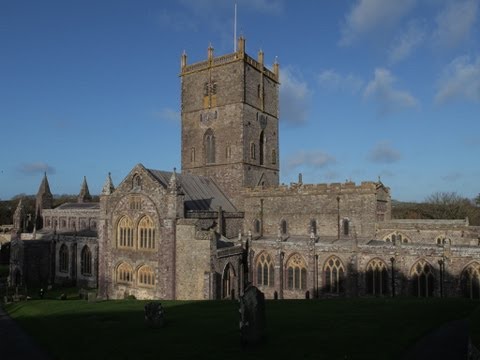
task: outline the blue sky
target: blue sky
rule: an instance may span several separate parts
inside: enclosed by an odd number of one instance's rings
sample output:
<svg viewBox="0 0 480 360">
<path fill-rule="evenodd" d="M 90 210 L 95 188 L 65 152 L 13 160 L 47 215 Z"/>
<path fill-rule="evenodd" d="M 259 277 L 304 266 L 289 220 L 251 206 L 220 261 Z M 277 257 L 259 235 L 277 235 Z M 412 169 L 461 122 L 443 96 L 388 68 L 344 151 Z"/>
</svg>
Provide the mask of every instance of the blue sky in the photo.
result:
<svg viewBox="0 0 480 360">
<path fill-rule="evenodd" d="M 470 198 L 480 193 L 480 0 L 364 0 L 340 1 L 238 0 L 238 33 L 246 38 L 247 52 L 255 58 L 262 48 L 267 64 L 272 64 L 277 56 L 281 71 L 280 136 L 281 182 L 296 181 L 299 171 L 307 183 L 380 180 L 391 188 L 393 199 L 420 201 L 436 191 L 453 191 Z M 53 193 L 77 194 L 85 174 L 92 193 L 98 194 L 109 171 L 117 185 L 137 162 L 151 168 L 170 170 L 174 167 L 180 168 L 180 78 L 180 55 L 185 49 L 189 63 L 205 60 L 210 42 L 218 55 L 233 52 L 233 18 L 235 1 L 219 0 L 138 1 L 130 0 L 100 1 L 42 1 L 0 0 L 0 119 L 2 138 L 0 145 L 0 199 L 7 199 L 19 193 L 36 194 L 44 170 L 48 175 Z"/>
</svg>

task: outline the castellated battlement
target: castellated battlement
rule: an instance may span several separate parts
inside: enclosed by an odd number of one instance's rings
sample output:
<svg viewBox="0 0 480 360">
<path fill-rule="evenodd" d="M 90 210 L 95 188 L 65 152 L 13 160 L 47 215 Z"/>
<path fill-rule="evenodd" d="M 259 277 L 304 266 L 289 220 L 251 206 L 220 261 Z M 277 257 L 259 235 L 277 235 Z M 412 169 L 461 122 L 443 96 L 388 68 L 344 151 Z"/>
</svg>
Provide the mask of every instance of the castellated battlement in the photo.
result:
<svg viewBox="0 0 480 360">
<path fill-rule="evenodd" d="M 259 186 L 245 189 L 245 196 L 267 196 L 290 195 L 295 195 L 299 194 L 306 195 L 310 194 L 315 195 L 347 194 L 375 194 L 380 184 L 376 182 L 366 181 L 358 185 L 354 182 L 336 183 L 305 184 L 301 183 L 290 183 L 289 185 L 285 185 L 266 187 Z"/>
<path fill-rule="evenodd" d="M 269 78 L 279 84 L 279 66 L 276 60 L 273 66 L 273 71 L 264 66 L 264 55 L 263 51 L 259 51 L 257 60 L 254 59 L 245 52 L 245 39 L 241 36 L 238 40 L 238 49 L 236 52 L 215 57 L 211 44 L 208 49 L 208 58 L 207 60 L 187 65 L 187 56 L 185 52 L 181 55 L 181 72 L 180 76 L 182 76 L 215 67 L 221 66 L 238 61 L 244 61 L 262 73 Z"/>
</svg>

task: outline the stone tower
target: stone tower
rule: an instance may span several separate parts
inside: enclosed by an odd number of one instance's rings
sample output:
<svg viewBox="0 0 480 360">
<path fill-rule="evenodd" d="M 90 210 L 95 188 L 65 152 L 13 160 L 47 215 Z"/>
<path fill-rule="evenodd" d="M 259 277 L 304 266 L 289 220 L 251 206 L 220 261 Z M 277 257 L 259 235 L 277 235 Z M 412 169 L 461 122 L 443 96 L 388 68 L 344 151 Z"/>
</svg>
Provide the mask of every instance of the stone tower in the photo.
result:
<svg viewBox="0 0 480 360">
<path fill-rule="evenodd" d="M 238 41 L 238 51 L 215 58 L 211 45 L 208 49 L 208 57 L 206 61 L 187 65 L 187 55 L 183 53 L 181 60 L 182 172 L 212 177 L 240 208 L 242 187 L 267 186 L 278 185 L 279 179 L 278 124 L 279 82 L 279 66 L 275 62 L 272 72 L 264 66 L 264 53 L 259 51 L 257 61 L 245 53 L 245 41 L 241 36 Z"/>
<path fill-rule="evenodd" d="M 51 209 L 53 206 L 53 196 L 50 190 L 49 183 L 47 178 L 46 171 L 43 178 L 36 196 L 35 224 L 37 231 L 43 227 L 43 220 L 42 215 L 43 209 Z"/>
</svg>

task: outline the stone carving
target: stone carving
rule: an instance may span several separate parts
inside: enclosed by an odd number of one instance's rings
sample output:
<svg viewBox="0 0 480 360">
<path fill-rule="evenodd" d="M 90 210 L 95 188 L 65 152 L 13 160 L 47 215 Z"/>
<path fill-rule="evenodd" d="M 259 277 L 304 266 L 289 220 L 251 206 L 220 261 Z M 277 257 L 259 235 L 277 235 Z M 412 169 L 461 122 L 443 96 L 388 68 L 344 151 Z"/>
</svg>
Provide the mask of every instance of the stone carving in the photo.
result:
<svg viewBox="0 0 480 360">
<path fill-rule="evenodd" d="M 144 306 L 145 314 L 145 322 L 149 327 L 156 328 L 160 328 L 164 326 L 166 318 L 165 317 L 165 312 L 160 302 L 149 302 Z"/>
<path fill-rule="evenodd" d="M 266 326 L 265 311 L 265 298 L 263 293 L 259 289 L 252 285 L 248 285 L 243 296 L 240 297 L 240 328 L 241 344 L 242 346 L 257 345 L 265 340 L 265 330 Z"/>
</svg>

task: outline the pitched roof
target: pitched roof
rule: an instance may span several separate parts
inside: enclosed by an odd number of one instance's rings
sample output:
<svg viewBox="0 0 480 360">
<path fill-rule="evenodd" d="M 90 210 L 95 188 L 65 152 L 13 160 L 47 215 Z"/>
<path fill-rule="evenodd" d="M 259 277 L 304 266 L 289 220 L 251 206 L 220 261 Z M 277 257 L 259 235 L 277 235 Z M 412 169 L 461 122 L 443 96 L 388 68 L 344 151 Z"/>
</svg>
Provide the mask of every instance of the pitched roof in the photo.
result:
<svg viewBox="0 0 480 360">
<path fill-rule="evenodd" d="M 96 209 L 100 209 L 100 205 L 98 202 L 88 203 L 74 203 L 68 202 L 62 204 L 55 208 L 55 210 L 62 209 L 64 210 L 69 209 L 87 210 L 91 209 L 95 210 Z"/>
<path fill-rule="evenodd" d="M 185 206 L 186 210 L 198 210 L 217 211 L 221 205 L 222 210 L 229 212 L 236 212 L 237 210 L 227 197 L 213 180 L 209 178 L 190 174 L 176 174 L 176 180 L 180 185 L 185 195 Z M 160 184 L 166 188 L 167 188 L 173 173 L 171 172 L 157 170 L 151 169 L 147 169 Z"/>
</svg>

